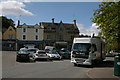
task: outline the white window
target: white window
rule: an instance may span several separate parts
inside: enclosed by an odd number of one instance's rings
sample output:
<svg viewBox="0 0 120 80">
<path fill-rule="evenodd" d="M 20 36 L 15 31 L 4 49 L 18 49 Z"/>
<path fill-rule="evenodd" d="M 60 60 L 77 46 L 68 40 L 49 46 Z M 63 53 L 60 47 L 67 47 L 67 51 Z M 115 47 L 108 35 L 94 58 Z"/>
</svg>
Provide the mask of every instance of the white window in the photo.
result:
<svg viewBox="0 0 120 80">
<path fill-rule="evenodd" d="M 47 40 L 51 40 L 51 35 L 47 35 Z"/>
<path fill-rule="evenodd" d="M 39 31 L 39 29 L 35 29 L 35 32 L 38 33 Z"/>
<path fill-rule="evenodd" d="M 39 40 L 39 36 L 37 34 L 35 37 L 35 40 Z"/>
<path fill-rule="evenodd" d="M 25 33 L 26 32 L 26 28 L 23 28 L 23 32 Z"/>
<path fill-rule="evenodd" d="M 22 38 L 24 40 L 26 40 L 26 35 L 23 35 Z"/>
<path fill-rule="evenodd" d="M 7 35 L 7 39 L 14 39 L 14 35 Z"/>
</svg>

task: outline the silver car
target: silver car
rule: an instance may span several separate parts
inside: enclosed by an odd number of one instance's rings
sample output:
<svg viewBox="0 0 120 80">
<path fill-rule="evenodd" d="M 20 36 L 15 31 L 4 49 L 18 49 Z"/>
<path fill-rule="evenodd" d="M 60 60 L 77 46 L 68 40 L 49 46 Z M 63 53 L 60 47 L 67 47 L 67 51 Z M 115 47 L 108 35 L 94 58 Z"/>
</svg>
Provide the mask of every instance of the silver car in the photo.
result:
<svg viewBox="0 0 120 80">
<path fill-rule="evenodd" d="M 49 60 L 49 56 L 47 54 L 44 50 L 38 50 L 35 54 L 35 59 L 38 60 Z"/>
<path fill-rule="evenodd" d="M 57 59 L 61 60 L 62 58 L 56 50 L 52 50 L 52 51 L 47 52 L 47 54 L 50 58 L 50 59 L 54 60 L 52 59 Z"/>
</svg>

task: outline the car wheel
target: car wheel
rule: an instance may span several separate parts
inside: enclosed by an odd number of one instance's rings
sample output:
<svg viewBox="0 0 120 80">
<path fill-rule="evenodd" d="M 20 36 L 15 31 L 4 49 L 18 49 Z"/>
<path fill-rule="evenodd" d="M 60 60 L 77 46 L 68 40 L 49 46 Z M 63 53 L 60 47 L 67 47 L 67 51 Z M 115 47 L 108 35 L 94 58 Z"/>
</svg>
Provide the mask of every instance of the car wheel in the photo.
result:
<svg viewBox="0 0 120 80">
<path fill-rule="evenodd" d="M 91 67 L 94 67 L 96 63 L 96 61 L 94 60 L 92 60 L 91 65 Z"/>
<path fill-rule="evenodd" d="M 53 60 L 49 55 L 49 61 L 52 61 Z"/>
<path fill-rule="evenodd" d="M 77 66 L 79 65 L 75 63 L 74 62 L 74 66 L 78 67 Z"/>
<path fill-rule="evenodd" d="M 49 61 L 49 58 L 47 58 L 46 61 Z"/>
<path fill-rule="evenodd" d="M 59 59 L 60 60 L 62 60 L 61 56 Z"/>
<path fill-rule="evenodd" d="M 20 62 L 21 59 L 17 57 L 16 58 L 16 62 Z"/>
<path fill-rule="evenodd" d="M 31 62 L 35 62 L 36 61 L 34 57 L 30 57 L 29 60 Z"/>
<path fill-rule="evenodd" d="M 16 59 L 16 62 L 20 62 L 20 60 Z"/>
</svg>

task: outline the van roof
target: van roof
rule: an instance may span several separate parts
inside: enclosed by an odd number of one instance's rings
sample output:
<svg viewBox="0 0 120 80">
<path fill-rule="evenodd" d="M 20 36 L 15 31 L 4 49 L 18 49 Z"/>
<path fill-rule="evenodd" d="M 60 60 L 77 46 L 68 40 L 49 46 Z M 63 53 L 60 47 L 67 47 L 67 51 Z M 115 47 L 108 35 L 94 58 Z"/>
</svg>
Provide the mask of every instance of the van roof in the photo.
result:
<svg viewBox="0 0 120 80">
<path fill-rule="evenodd" d="M 93 43 L 97 41 L 100 41 L 100 38 L 94 38 L 86 37 L 88 38 L 82 37 L 84 38 L 74 38 L 73 43 L 89 43 L 93 42 Z"/>
</svg>

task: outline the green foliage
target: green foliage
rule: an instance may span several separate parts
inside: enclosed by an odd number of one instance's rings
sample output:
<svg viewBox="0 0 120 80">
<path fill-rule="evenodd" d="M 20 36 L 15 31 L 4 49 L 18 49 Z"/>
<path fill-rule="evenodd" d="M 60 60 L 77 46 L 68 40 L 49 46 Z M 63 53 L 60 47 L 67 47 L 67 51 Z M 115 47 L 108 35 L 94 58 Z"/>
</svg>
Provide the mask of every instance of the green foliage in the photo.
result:
<svg viewBox="0 0 120 80">
<path fill-rule="evenodd" d="M 2 17 L 2 28 L 8 28 L 10 26 L 14 27 L 14 25 L 15 25 L 13 20 L 12 19 L 8 19 L 8 18 L 4 16 L 0 16 L 0 20 Z"/>
<path fill-rule="evenodd" d="M 106 48 L 107 50 L 112 49 L 120 49 L 120 15 L 119 17 L 120 13 L 120 2 L 103 2 L 99 5 L 99 9 L 96 9 L 94 12 L 94 17 L 92 18 L 92 22 L 97 23 L 95 24 L 99 25 L 99 29 L 101 29 L 101 33 L 100 31 L 99 36 L 103 35 L 106 41 Z"/>
</svg>

